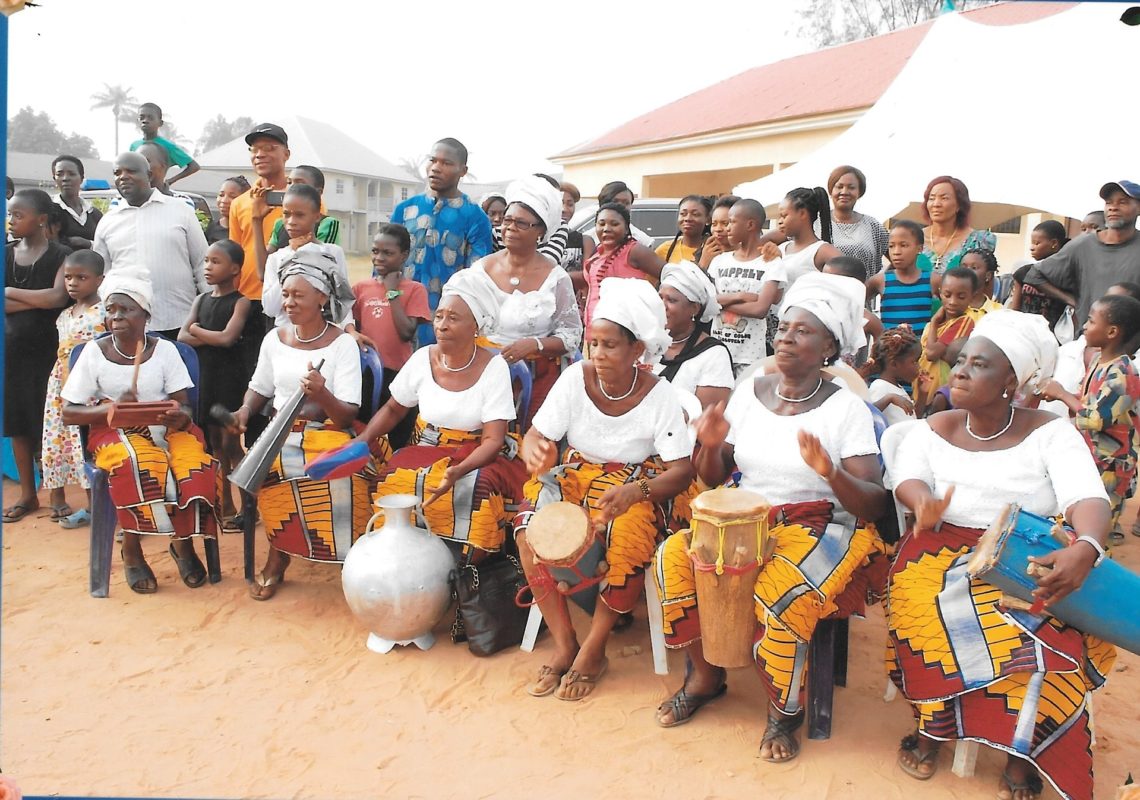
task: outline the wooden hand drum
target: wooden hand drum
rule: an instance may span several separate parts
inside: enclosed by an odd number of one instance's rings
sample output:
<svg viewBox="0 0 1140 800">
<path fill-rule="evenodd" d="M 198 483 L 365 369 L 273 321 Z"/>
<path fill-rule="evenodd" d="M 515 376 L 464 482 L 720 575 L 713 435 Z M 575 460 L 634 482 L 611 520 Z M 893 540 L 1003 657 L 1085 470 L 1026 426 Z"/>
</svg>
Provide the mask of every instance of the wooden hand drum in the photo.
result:
<svg viewBox="0 0 1140 800">
<path fill-rule="evenodd" d="M 175 399 L 166 401 L 128 402 L 118 402 L 110 404 L 107 414 L 107 423 L 109 427 L 120 428 L 134 428 L 162 424 L 161 420 L 166 413 L 180 410 L 180 405 Z"/>
<path fill-rule="evenodd" d="M 600 584 L 604 579 L 608 566 L 604 560 L 605 544 L 594 532 L 588 513 L 580 505 L 563 501 L 546 504 L 531 517 L 527 529 L 527 541 L 534 552 L 536 563 L 548 573 L 560 594 L 567 595 L 591 615 L 595 607 Z"/>
<path fill-rule="evenodd" d="M 752 646 L 757 622 L 754 607 L 754 585 L 761 567 L 767 536 L 770 505 L 761 495 L 739 489 L 722 487 L 702 493 L 692 501 L 692 522 L 689 554 L 693 565 L 704 653 L 708 663 L 727 668 L 743 667 L 753 664 Z"/>
</svg>

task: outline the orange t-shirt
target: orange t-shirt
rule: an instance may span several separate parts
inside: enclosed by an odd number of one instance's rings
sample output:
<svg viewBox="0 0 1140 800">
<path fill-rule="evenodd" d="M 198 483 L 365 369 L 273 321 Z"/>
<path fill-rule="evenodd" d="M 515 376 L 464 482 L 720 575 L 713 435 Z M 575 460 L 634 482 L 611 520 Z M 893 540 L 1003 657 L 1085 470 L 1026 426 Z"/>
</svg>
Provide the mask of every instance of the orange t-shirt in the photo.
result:
<svg viewBox="0 0 1140 800">
<path fill-rule="evenodd" d="M 237 287 L 246 298 L 260 303 L 262 298 L 262 281 L 258 274 L 253 235 L 252 204 L 250 192 L 247 191 L 233 200 L 230 207 L 228 237 L 241 246 L 245 254 L 244 261 Z M 262 222 L 262 233 L 263 241 L 268 242 L 276 221 L 282 218 L 282 207 L 272 207 Z M 326 209 L 322 199 L 320 211 L 324 215 Z"/>
</svg>

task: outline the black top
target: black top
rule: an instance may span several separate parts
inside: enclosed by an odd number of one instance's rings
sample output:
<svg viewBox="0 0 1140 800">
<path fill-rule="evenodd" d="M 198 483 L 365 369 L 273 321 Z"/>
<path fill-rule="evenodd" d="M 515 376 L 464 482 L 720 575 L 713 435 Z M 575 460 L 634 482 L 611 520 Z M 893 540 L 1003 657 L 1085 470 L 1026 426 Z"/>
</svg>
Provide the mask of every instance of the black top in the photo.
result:
<svg viewBox="0 0 1140 800">
<path fill-rule="evenodd" d="M 96 228 L 103 215 L 99 209 L 93 208 L 88 211 L 85 224 L 80 224 L 65 207 L 62 214 L 63 222 L 60 233 L 60 240 L 66 245 L 70 237 L 77 236 L 93 242 Z"/>
</svg>

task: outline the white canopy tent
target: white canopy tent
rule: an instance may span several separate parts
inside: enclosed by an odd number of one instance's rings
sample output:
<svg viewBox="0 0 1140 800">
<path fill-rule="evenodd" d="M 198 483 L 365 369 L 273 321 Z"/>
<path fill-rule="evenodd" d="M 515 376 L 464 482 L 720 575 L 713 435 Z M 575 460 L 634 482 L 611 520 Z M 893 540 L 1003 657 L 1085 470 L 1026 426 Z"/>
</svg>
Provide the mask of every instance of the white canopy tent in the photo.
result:
<svg viewBox="0 0 1140 800">
<path fill-rule="evenodd" d="M 1124 178 L 1140 181 L 1140 105 L 1134 64 L 1140 48 L 1140 29 L 1119 22 L 1123 5 L 1084 3 L 1031 23 L 1007 26 L 982 25 L 956 13 L 940 17 L 883 96 L 852 127 L 801 161 L 774 174 L 736 187 L 735 194 L 759 200 L 771 209 L 794 187 L 824 185 L 831 170 L 839 164 L 854 164 L 868 176 L 868 191 L 857 210 L 882 220 L 894 217 L 919 218 L 922 193 L 930 178 L 948 173 L 965 181 L 975 208 L 971 222 L 979 228 L 1035 211 L 1080 218 L 1103 205 L 1097 193 L 1103 182 Z"/>
</svg>

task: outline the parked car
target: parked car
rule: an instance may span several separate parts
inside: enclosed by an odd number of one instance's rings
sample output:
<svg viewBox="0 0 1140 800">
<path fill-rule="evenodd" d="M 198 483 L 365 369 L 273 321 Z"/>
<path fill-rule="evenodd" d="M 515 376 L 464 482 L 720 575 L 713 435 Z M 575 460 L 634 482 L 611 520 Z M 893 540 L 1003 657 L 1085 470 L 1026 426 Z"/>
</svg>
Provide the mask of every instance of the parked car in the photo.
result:
<svg viewBox="0 0 1140 800">
<path fill-rule="evenodd" d="M 678 231 L 678 210 L 679 200 L 664 198 L 640 198 L 635 200 L 630 210 L 631 224 L 643 231 L 654 239 L 653 248 L 664 242 L 671 241 Z M 570 229 L 582 232 L 592 230 L 598 205 L 593 203 L 576 211 L 569 223 Z"/>
</svg>

